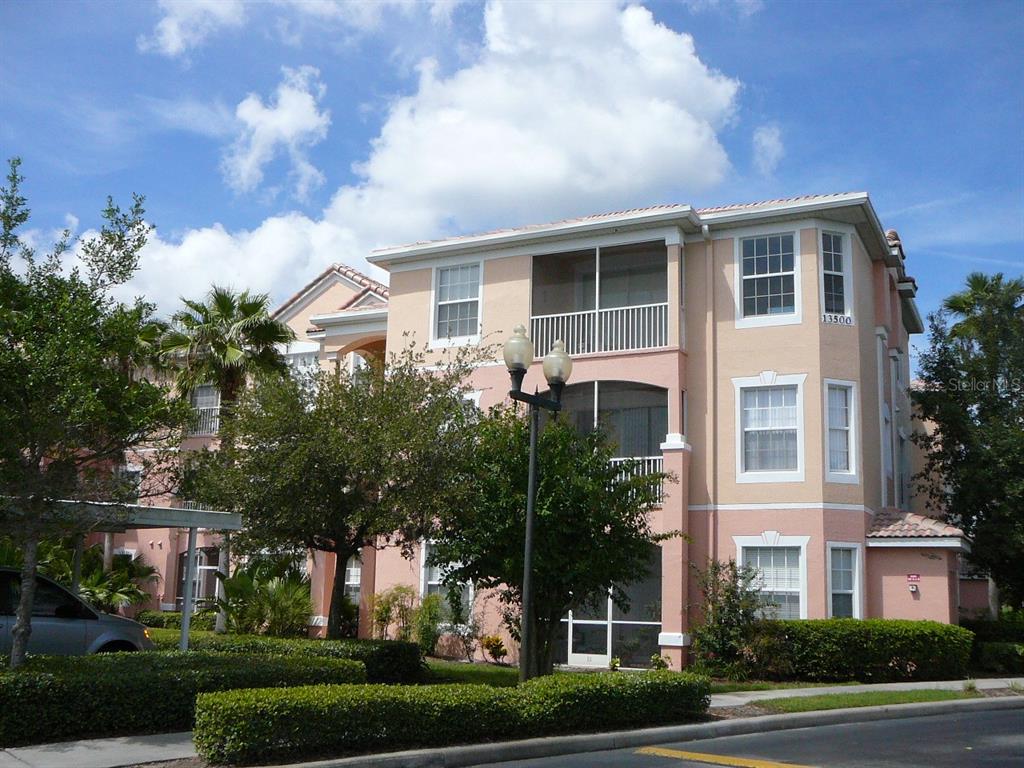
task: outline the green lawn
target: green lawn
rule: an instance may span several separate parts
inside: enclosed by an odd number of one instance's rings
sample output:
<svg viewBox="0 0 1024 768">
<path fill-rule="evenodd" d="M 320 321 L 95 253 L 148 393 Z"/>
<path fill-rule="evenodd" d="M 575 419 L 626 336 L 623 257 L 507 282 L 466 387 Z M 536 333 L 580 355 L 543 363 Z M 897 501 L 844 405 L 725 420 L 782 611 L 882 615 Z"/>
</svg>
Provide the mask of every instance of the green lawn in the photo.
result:
<svg viewBox="0 0 1024 768">
<path fill-rule="evenodd" d="M 807 688 L 844 685 L 858 685 L 856 682 L 833 683 L 823 682 L 804 682 L 796 681 L 784 682 L 762 681 L 747 681 L 741 682 L 713 680 L 711 684 L 711 694 L 722 694 L 746 691 L 772 690 L 794 688 Z"/>
<path fill-rule="evenodd" d="M 508 687 L 515 686 L 518 681 L 518 668 L 476 663 L 462 663 L 431 658 L 426 661 L 431 674 L 430 682 L 439 683 L 471 683 L 487 685 L 495 687 Z"/>
<path fill-rule="evenodd" d="M 781 713 L 789 713 L 858 707 L 939 701 L 970 698 L 976 698 L 981 694 L 960 690 L 913 690 L 909 691 L 876 691 L 857 693 L 784 698 L 752 702 L 759 707 Z"/>
</svg>

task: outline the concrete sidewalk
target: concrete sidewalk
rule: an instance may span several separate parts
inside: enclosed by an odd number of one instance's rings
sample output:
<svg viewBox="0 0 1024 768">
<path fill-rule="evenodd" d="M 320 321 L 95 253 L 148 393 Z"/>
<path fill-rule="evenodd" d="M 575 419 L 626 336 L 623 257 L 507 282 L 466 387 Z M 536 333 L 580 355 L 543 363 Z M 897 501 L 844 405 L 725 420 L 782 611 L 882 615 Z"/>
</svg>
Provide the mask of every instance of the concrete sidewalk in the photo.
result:
<svg viewBox="0 0 1024 768">
<path fill-rule="evenodd" d="M 163 761 L 194 757 L 195 753 L 190 732 L 55 743 L 0 750 L 0 768 L 118 768 L 142 763 Z M 866 691 L 947 690 L 963 690 L 964 680 L 951 681 L 812 687 L 739 692 L 712 695 L 710 708 L 738 706 L 766 699 L 839 693 L 854 693 Z M 976 685 L 980 690 L 1010 687 L 1011 683 L 1024 687 L 1024 678 L 993 678 L 976 680 Z M 594 737 L 583 736 L 570 737 L 560 739 L 586 739 Z"/>
</svg>

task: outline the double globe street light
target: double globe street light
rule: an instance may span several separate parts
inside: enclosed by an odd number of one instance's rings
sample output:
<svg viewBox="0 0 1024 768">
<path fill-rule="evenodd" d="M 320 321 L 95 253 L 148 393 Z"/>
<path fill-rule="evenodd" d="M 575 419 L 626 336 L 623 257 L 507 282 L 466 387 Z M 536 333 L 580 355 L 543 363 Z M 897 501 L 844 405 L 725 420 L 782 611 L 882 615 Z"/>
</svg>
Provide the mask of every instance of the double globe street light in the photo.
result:
<svg viewBox="0 0 1024 768">
<path fill-rule="evenodd" d="M 532 395 L 521 390 L 528 367 L 534 360 L 534 349 L 523 325 L 517 325 L 503 347 L 503 356 L 511 378 L 512 386 L 509 393 L 511 399 L 528 404 L 530 415 L 529 461 L 524 553 L 524 566 L 520 636 L 519 676 L 522 682 L 536 675 L 536 670 L 531 664 L 533 653 L 532 608 L 532 555 L 534 512 L 537 478 L 536 456 L 539 413 L 541 408 L 555 412 L 562 410 L 561 395 L 572 371 L 572 360 L 566 352 L 564 341 L 556 340 L 543 360 L 543 372 L 549 386 L 551 398 L 541 397 L 536 390 Z"/>
</svg>

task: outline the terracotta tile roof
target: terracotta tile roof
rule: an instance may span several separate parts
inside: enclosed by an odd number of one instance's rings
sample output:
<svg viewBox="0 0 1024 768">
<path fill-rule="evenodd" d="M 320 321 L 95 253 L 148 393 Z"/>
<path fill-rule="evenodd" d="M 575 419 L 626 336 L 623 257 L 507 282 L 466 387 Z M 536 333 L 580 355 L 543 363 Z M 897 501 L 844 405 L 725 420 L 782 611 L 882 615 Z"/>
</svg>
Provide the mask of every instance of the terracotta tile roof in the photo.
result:
<svg viewBox="0 0 1024 768">
<path fill-rule="evenodd" d="M 360 307 L 353 306 L 372 293 L 388 298 L 388 289 L 385 287 L 383 292 L 374 290 L 367 287 L 363 289 L 341 305 L 338 310 L 375 309 L 387 306 L 388 303 L 374 300 Z"/>
<path fill-rule="evenodd" d="M 893 509 L 886 509 L 875 514 L 871 528 L 867 535 L 868 538 L 931 538 L 964 537 L 963 531 L 957 527 L 929 517 Z"/>
<path fill-rule="evenodd" d="M 360 297 L 371 291 L 381 296 L 385 299 L 389 299 L 389 290 L 387 286 L 344 264 L 337 263 L 331 265 L 284 302 L 273 312 L 274 317 L 280 315 L 305 294 L 309 288 L 327 277 L 333 273 L 345 278 L 350 281 L 362 286 L 362 290 L 356 295 Z"/>
<path fill-rule="evenodd" d="M 527 232 L 566 225 L 612 220 L 627 216 L 648 213 L 671 212 L 675 210 L 684 211 L 689 207 L 684 204 L 675 203 L 633 208 L 616 211 L 570 218 L 544 223 L 502 228 L 476 233 L 418 241 L 395 247 L 400 248 L 408 248 L 446 242 L 453 242 L 480 237 Z M 759 201 L 755 202 L 693 209 L 698 215 L 731 212 L 785 204 L 827 200 L 842 197 L 850 193 L 828 193 L 830 194 L 808 195 Z M 389 247 L 375 250 L 390 250 L 393 248 Z"/>
</svg>

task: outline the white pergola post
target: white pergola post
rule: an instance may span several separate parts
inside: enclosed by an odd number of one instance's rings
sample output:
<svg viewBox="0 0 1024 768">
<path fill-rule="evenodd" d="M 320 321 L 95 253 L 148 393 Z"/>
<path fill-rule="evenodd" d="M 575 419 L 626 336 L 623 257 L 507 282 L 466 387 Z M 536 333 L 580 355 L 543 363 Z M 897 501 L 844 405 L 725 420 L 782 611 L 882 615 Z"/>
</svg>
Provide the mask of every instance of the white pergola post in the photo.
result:
<svg viewBox="0 0 1024 768">
<path fill-rule="evenodd" d="M 188 527 L 188 542 L 186 562 L 181 629 L 179 648 L 183 651 L 189 650 L 189 633 L 194 600 L 193 593 L 196 570 L 196 557 L 197 527 Z"/>
</svg>

